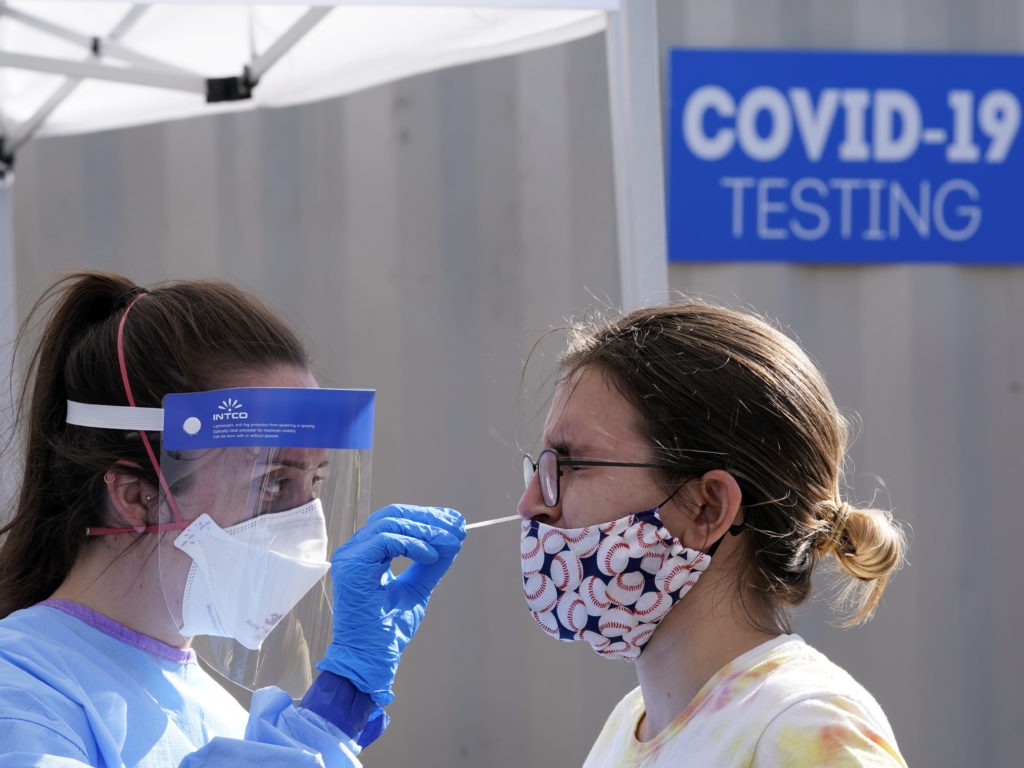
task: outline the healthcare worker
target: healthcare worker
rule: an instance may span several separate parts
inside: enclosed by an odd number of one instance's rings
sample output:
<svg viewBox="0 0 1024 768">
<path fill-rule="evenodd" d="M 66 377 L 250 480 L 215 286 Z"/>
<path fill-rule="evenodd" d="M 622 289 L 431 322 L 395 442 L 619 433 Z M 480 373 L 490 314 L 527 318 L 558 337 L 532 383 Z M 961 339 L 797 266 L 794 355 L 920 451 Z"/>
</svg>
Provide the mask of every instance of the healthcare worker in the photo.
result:
<svg viewBox="0 0 1024 768">
<path fill-rule="evenodd" d="M 306 353 L 293 332 L 258 299 L 220 281 L 179 281 L 143 289 L 115 273 L 79 272 L 58 280 L 37 303 L 30 318 L 47 317 L 29 362 L 19 416 L 23 479 L 3 530 L 0 568 L 0 766 L 358 766 L 357 753 L 382 732 L 399 658 L 423 617 L 429 596 L 458 553 L 465 530 L 461 516 L 452 510 L 396 505 L 379 510 L 355 531 L 366 494 L 373 393 L 319 388 Z M 388 568 L 399 555 L 414 561 L 397 579 Z M 237 701 L 251 695 L 248 711 Z"/>
<path fill-rule="evenodd" d="M 842 470 L 849 433 L 822 376 L 799 346 L 768 323 L 750 314 L 702 303 L 681 303 L 637 310 L 614 319 L 572 325 L 538 455 L 524 457 L 525 490 L 518 507 L 523 520 L 521 543 L 525 595 L 537 624 L 554 639 L 585 642 L 602 657 L 635 662 L 639 684 L 611 714 L 585 762 L 586 768 L 752 767 L 905 766 L 887 718 L 875 698 L 842 669 L 791 632 L 787 610 L 807 599 L 816 568 L 829 558 L 839 575 L 840 603 L 850 624 L 869 619 L 891 574 L 905 559 L 905 538 L 887 510 L 854 506 L 845 499 Z"/>
</svg>

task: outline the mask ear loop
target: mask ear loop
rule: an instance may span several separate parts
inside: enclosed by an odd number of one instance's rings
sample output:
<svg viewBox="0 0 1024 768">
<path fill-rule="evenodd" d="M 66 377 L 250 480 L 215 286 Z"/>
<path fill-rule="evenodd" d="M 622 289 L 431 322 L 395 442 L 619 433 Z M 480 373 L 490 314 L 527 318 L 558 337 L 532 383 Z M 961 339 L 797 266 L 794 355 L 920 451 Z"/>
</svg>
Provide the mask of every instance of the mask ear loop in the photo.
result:
<svg viewBox="0 0 1024 768">
<path fill-rule="evenodd" d="M 721 544 L 727 535 L 737 536 L 748 526 L 745 519 L 742 523 L 731 525 L 724 534 L 709 547 L 706 553 L 706 557 L 713 557 Z M 686 481 L 675 489 L 656 509 L 659 510 L 673 498 L 677 495 L 680 490 L 686 485 Z M 700 509 L 702 512 L 706 505 L 701 505 Z"/>
<path fill-rule="evenodd" d="M 128 533 L 144 533 L 171 530 L 181 530 L 190 525 L 190 521 L 185 520 L 179 509 L 162 472 L 154 451 L 145 431 L 140 430 L 139 433 L 151 463 L 157 475 L 160 486 L 169 505 L 176 518 L 176 522 L 151 525 L 142 528 L 126 527 L 117 528 L 101 527 L 91 527 L 86 529 L 86 536 L 95 536 Z M 120 371 L 127 399 L 130 407 L 136 407 L 128 378 L 123 346 L 123 333 L 127 316 L 134 304 L 146 294 L 143 290 L 127 306 L 120 320 L 117 335 L 117 352 Z"/>
</svg>

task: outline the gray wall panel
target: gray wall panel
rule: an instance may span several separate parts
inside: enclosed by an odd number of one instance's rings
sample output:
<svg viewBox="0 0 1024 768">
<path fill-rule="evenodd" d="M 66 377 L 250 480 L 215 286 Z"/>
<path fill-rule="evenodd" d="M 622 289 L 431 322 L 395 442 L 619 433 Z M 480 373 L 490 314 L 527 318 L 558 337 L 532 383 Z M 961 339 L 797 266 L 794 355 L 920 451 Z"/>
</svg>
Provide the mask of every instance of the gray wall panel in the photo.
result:
<svg viewBox="0 0 1024 768">
<path fill-rule="evenodd" d="M 844 631 L 827 625 L 830 615 L 820 601 L 798 615 L 795 629 L 845 666 L 875 694 L 888 712 L 909 763 L 922 765 L 1013 764 L 1011 730 L 1022 714 L 1016 691 L 1019 681 L 1011 645 L 1023 628 L 1014 592 L 1021 579 L 1009 571 L 1015 539 L 1024 532 L 1013 476 L 1021 475 L 1024 407 L 1020 394 L 1024 355 L 1018 330 L 1024 318 L 1024 271 L 1017 269 L 970 269 L 936 266 L 853 269 L 735 266 L 671 268 L 672 287 L 695 295 L 748 304 L 785 321 L 825 371 L 838 403 L 861 423 L 848 476 L 858 500 L 889 506 L 912 530 L 910 566 L 896 576 L 873 622 L 863 627 Z"/>
</svg>

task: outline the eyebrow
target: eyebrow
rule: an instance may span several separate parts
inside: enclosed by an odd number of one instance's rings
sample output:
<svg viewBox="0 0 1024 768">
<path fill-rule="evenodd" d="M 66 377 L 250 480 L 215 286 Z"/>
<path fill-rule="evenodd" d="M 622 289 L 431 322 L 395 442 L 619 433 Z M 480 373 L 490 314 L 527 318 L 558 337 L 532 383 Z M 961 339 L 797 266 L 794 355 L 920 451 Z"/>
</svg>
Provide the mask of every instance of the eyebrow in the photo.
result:
<svg viewBox="0 0 1024 768">
<path fill-rule="evenodd" d="M 593 451 L 590 449 L 582 448 L 578 445 L 574 446 L 570 441 L 564 439 L 560 439 L 551 442 L 549 446 L 551 450 L 554 450 L 560 457 L 565 458 L 582 457 L 587 456 Z"/>
</svg>

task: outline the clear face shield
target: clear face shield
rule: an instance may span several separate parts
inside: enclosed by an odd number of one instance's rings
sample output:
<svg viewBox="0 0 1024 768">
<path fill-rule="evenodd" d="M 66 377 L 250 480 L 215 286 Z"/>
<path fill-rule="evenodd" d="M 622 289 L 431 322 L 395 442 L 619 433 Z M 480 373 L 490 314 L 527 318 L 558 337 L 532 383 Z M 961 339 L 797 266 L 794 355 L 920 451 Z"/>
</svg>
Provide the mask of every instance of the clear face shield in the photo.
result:
<svg viewBox="0 0 1024 768">
<path fill-rule="evenodd" d="M 364 523 L 368 514 L 374 395 L 370 390 L 245 388 L 166 396 L 164 402 L 157 555 L 163 592 L 170 617 L 207 667 L 248 691 L 274 684 L 299 699 L 307 689 L 331 639 L 332 605 L 328 574 L 330 553 Z"/>
</svg>

